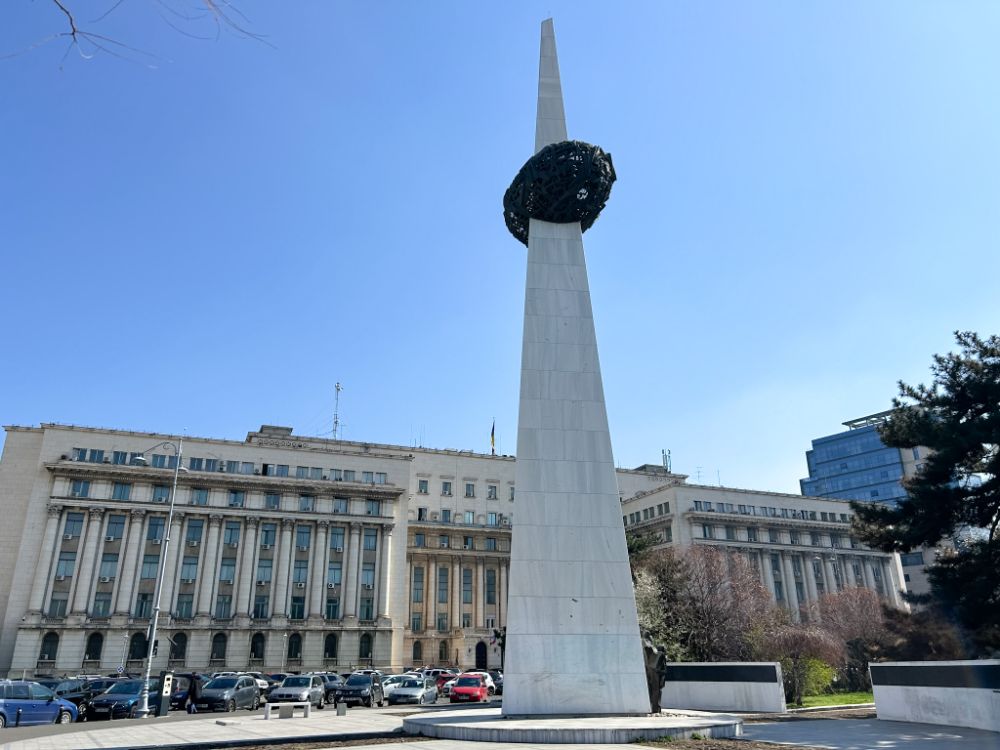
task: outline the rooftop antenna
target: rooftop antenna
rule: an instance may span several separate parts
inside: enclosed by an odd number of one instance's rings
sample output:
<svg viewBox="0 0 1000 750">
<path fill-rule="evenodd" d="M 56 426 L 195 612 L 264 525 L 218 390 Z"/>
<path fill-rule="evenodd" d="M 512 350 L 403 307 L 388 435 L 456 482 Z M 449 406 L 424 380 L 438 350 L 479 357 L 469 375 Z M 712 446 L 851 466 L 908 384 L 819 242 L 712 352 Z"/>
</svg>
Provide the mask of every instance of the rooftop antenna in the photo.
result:
<svg viewBox="0 0 1000 750">
<path fill-rule="evenodd" d="M 697 465 L 696 470 L 696 481 L 699 485 L 701 483 L 701 479 L 702 467 Z"/>
<path fill-rule="evenodd" d="M 339 430 L 340 426 L 339 413 L 339 402 L 340 392 L 344 389 L 338 381 L 335 385 L 335 404 L 333 424 L 333 437 L 335 440 L 339 439 Z"/>
<path fill-rule="evenodd" d="M 662 453 L 662 461 L 664 470 L 668 473 L 672 473 L 671 468 L 671 454 L 670 450 L 665 449 L 661 451 Z"/>
</svg>

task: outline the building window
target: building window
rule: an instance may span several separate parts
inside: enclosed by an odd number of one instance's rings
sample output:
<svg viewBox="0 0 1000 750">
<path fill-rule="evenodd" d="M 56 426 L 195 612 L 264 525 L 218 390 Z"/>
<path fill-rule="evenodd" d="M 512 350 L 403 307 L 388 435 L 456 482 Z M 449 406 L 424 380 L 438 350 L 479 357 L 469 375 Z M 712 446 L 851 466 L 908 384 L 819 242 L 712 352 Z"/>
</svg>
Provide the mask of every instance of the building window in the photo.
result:
<svg viewBox="0 0 1000 750">
<path fill-rule="evenodd" d="M 450 548 L 450 537 L 447 535 L 439 535 L 439 548 Z"/>
<path fill-rule="evenodd" d="M 56 576 L 68 577 L 72 577 L 75 568 L 76 552 L 60 552 L 56 569 Z"/>
<path fill-rule="evenodd" d="M 375 484 L 387 484 L 387 472 L 376 472 L 375 475 L 375 481 L 374 479 Z"/>
<path fill-rule="evenodd" d="M 420 548 L 425 547 L 425 537 L 424 533 L 420 532 L 416 532 L 414 536 L 414 546 Z"/>
<path fill-rule="evenodd" d="M 375 565 L 372 561 L 371 563 L 363 563 L 361 574 L 361 582 L 362 586 L 370 589 L 374 587 L 375 579 Z"/>
<path fill-rule="evenodd" d="M 304 583 L 307 581 L 308 571 L 308 560 L 295 560 L 293 571 L 293 583 Z"/>
<path fill-rule="evenodd" d="M 112 499 L 117 500 L 126 501 L 130 500 L 132 486 L 130 483 L 114 482 L 112 490 Z"/>
<path fill-rule="evenodd" d="M 86 480 L 72 480 L 71 485 L 71 491 L 70 493 L 72 497 L 85 498 L 89 497 L 90 482 Z"/>
<path fill-rule="evenodd" d="M 471 498 L 475 497 L 475 483 L 465 483 L 465 498 Z"/>
<path fill-rule="evenodd" d="M 365 528 L 363 534 L 363 550 L 373 551 L 377 549 L 377 530 L 373 528 Z"/>
<path fill-rule="evenodd" d="M 159 556 L 155 554 L 151 555 L 144 555 L 142 564 L 140 577 L 141 579 L 150 580 L 155 579 L 158 566 Z"/>
<path fill-rule="evenodd" d="M 204 522 L 204 519 L 193 519 L 188 522 L 186 534 L 186 541 L 191 542 L 200 542 L 202 538 Z"/>
<path fill-rule="evenodd" d="M 296 526 L 296 546 L 300 549 L 308 549 L 311 544 L 311 528 L 307 526 Z"/>
<path fill-rule="evenodd" d="M 725 526 L 725 537 L 727 541 L 736 541 L 736 532 L 734 527 L 730 526 Z"/>
<path fill-rule="evenodd" d="M 244 507 L 245 501 L 245 492 L 237 490 L 229 490 L 229 507 Z"/>
<path fill-rule="evenodd" d="M 438 613 L 437 618 L 437 630 L 440 632 L 447 632 L 448 628 L 448 618 L 447 614 L 442 613 Z"/>
<path fill-rule="evenodd" d="M 379 500 L 368 499 L 366 502 L 366 514 L 370 516 L 382 516 L 381 507 L 381 501 Z"/>
<path fill-rule="evenodd" d="M 64 535 L 68 535 L 74 537 L 78 537 L 81 535 L 82 531 L 84 516 L 82 513 L 68 513 L 64 529 Z"/>
<path fill-rule="evenodd" d="M 452 481 L 442 481 L 442 485 L 441 494 L 444 496 L 452 496 Z"/>
<path fill-rule="evenodd" d="M 255 633 L 251 640 L 249 656 L 251 660 L 263 660 L 265 655 L 266 647 L 266 641 L 265 636 L 261 633 Z"/>
<path fill-rule="evenodd" d="M 496 538 L 490 537 L 485 537 L 485 545 L 484 549 L 487 551 L 497 551 L 497 542 Z"/>
<path fill-rule="evenodd" d="M 257 567 L 256 580 L 260 582 L 270 582 L 272 579 L 273 559 L 259 559 Z"/>
<path fill-rule="evenodd" d="M 820 546 L 821 543 L 820 539 L 820 535 L 814 532 L 810 532 L 810 542 L 812 546 Z"/>
<path fill-rule="evenodd" d="M 134 617 L 143 619 L 151 617 L 152 607 L 152 593 L 138 593 L 135 606 Z"/>
<path fill-rule="evenodd" d="M 272 546 L 275 545 L 277 525 L 273 523 L 263 523 L 260 527 L 260 544 Z"/>
<path fill-rule="evenodd" d="M 343 480 L 347 482 L 356 482 L 356 474 L 355 470 L 343 470 Z"/>
<path fill-rule="evenodd" d="M 414 567 L 412 574 L 411 597 L 413 602 L 418 603 L 423 602 L 424 578 L 424 569 L 421 567 Z"/>
<path fill-rule="evenodd" d="M 190 619 L 193 615 L 193 594 L 189 593 L 182 593 L 177 595 L 176 612 L 176 617 L 182 619 Z"/>
<path fill-rule="evenodd" d="M 227 638 L 225 634 L 221 633 L 218 633 L 213 637 L 210 652 L 210 661 L 224 662 L 226 658 L 227 644 Z"/>
<path fill-rule="evenodd" d="M 290 619 L 297 620 L 305 619 L 305 604 L 304 606 L 305 598 L 301 596 L 293 596 L 291 601 L 290 616 L 289 614 Z"/>
<path fill-rule="evenodd" d="M 442 567 L 438 569 L 438 595 L 437 599 L 438 603 L 448 603 L 448 590 L 449 568 Z"/>
<path fill-rule="evenodd" d="M 333 514 L 347 514 L 349 511 L 349 504 L 347 498 L 339 497 L 335 497 L 333 500 Z"/>
<path fill-rule="evenodd" d="M 124 533 L 125 523 L 125 515 L 110 515 L 109 518 L 106 536 L 111 538 L 111 540 L 116 540 L 121 539 Z"/>
<path fill-rule="evenodd" d="M 485 587 L 486 591 L 486 604 L 496 604 L 496 569 L 488 569 L 485 571 L 486 579 L 486 583 Z"/>
<path fill-rule="evenodd" d="M 164 535 L 165 521 L 164 517 L 154 516 L 149 518 L 149 524 L 147 528 L 146 541 L 162 541 Z"/>
<path fill-rule="evenodd" d="M 345 536 L 343 527 L 331 527 L 329 532 L 330 536 L 330 547 L 334 550 L 343 550 L 344 546 L 344 540 Z"/>
<path fill-rule="evenodd" d="M 204 471 L 204 459 L 196 457 L 190 457 L 188 467 L 190 471 Z"/>
<path fill-rule="evenodd" d="M 236 521 L 227 521 L 224 528 L 223 535 L 223 542 L 227 545 L 238 545 L 240 540 L 240 522 Z"/>
<path fill-rule="evenodd" d="M 713 527 L 708 524 L 702 524 L 702 530 L 703 538 L 708 539 L 713 539 Z"/>
<path fill-rule="evenodd" d="M 769 543 L 780 543 L 780 532 L 777 530 L 772 528 L 768 530 L 768 539 Z"/>
<path fill-rule="evenodd" d="M 94 597 L 94 602 L 92 612 L 92 617 L 109 617 L 111 605 L 111 592 L 97 592 Z"/>
<path fill-rule="evenodd" d="M 65 617 L 67 608 L 68 594 L 65 592 L 53 592 L 50 600 L 50 604 L 48 614 L 49 617 Z"/>
<path fill-rule="evenodd" d="M 99 577 L 112 579 L 116 577 L 118 558 L 118 553 L 104 553 L 102 556 L 99 571 Z"/>
<path fill-rule="evenodd" d="M 265 594 L 255 595 L 254 603 L 253 616 L 254 619 L 265 619 L 268 617 L 269 607 L 269 595 Z"/>
<path fill-rule="evenodd" d="M 490 483 L 487 487 L 487 499 L 496 500 L 498 495 L 498 486 Z"/>
<path fill-rule="evenodd" d="M 289 465 L 276 465 L 274 468 L 274 475 L 280 477 L 289 477 Z"/>
<path fill-rule="evenodd" d="M 235 580 L 236 558 L 234 557 L 226 557 L 221 559 L 219 574 L 220 581 L 224 583 L 231 583 Z"/>
<path fill-rule="evenodd" d="M 127 452 L 123 451 L 113 451 L 112 456 L 112 464 L 117 465 L 125 465 L 128 461 L 128 456 Z"/>
<path fill-rule="evenodd" d="M 359 614 L 359 620 L 364 621 L 370 621 L 374 619 L 373 602 L 373 597 L 362 597 L 360 601 Z"/>
<path fill-rule="evenodd" d="M 362 471 L 362 482 L 370 484 L 374 483 L 374 473 L 371 471 Z"/>
<path fill-rule="evenodd" d="M 372 656 L 373 640 L 372 635 L 368 633 L 363 633 L 359 641 L 359 658 L 371 660 Z"/>
<path fill-rule="evenodd" d="M 509 498 L 508 498 L 510 502 L 513 502 L 515 497 L 515 487 L 511 486 L 509 489 Z"/>
<path fill-rule="evenodd" d="M 332 597 L 326 599 L 325 614 L 325 618 L 329 620 L 335 620 L 340 619 L 339 608 L 339 598 Z"/>
<path fill-rule="evenodd" d="M 308 478 L 309 471 L 309 467 L 300 466 L 296 466 L 295 478 Z"/>
<path fill-rule="evenodd" d="M 152 492 L 152 502 L 166 502 L 169 500 L 170 492 L 170 486 L 166 485 L 154 485 Z"/>
<path fill-rule="evenodd" d="M 315 496 L 304 494 L 299 496 L 299 512 L 313 512 L 315 509 Z"/>
<path fill-rule="evenodd" d="M 422 632 L 422 613 L 413 613 L 411 617 L 411 632 Z"/>
<path fill-rule="evenodd" d="M 254 472 L 254 463 L 250 462 L 241 462 L 240 473 L 246 475 L 252 475 Z"/>
<path fill-rule="evenodd" d="M 474 538 L 471 536 L 463 536 L 463 548 L 468 550 L 472 550 L 475 548 L 474 543 Z"/>
<path fill-rule="evenodd" d="M 200 506 L 204 506 L 208 505 L 209 495 L 209 490 L 206 488 L 192 488 L 191 493 L 191 501 L 193 505 Z"/>
<path fill-rule="evenodd" d="M 475 523 L 475 516 L 474 511 L 465 511 L 464 516 L 464 520 L 465 524 L 471 525 Z"/>
<path fill-rule="evenodd" d="M 462 582 L 463 598 L 463 603 L 467 604 L 471 604 L 473 600 L 473 570 L 469 568 L 464 568 L 462 572 L 463 578 Z"/>
<path fill-rule="evenodd" d="M 338 561 L 330 561 L 328 564 L 328 573 L 327 580 L 328 584 L 332 584 L 338 587 L 341 583 L 342 577 L 342 564 Z"/>
<path fill-rule="evenodd" d="M 265 493 L 265 508 L 269 510 L 280 510 L 280 494 L 276 493 Z"/>
<path fill-rule="evenodd" d="M 450 509 L 441 509 L 441 521 L 444 523 L 452 523 L 451 511 Z"/>
<path fill-rule="evenodd" d="M 498 514 L 494 512 L 489 512 L 491 513 L 487 513 L 487 526 L 498 526 L 498 518 L 499 520 Z"/>
<path fill-rule="evenodd" d="M 215 619 L 230 619 L 231 615 L 231 595 L 225 594 L 226 595 L 221 594 L 217 596 L 215 611 Z"/>
<path fill-rule="evenodd" d="M 758 542 L 758 532 L 757 528 L 751 527 L 747 527 L 747 538 L 749 542 Z"/>
<path fill-rule="evenodd" d="M 923 553 L 922 551 L 915 551 L 917 552 L 905 553 L 900 555 L 901 564 L 904 566 L 920 566 L 924 564 Z"/>
<path fill-rule="evenodd" d="M 418 479 L 418 494 L 428 494 L 428 480 L 424 479 Z"/>
<path fill-rule="evenodd" d="M 472 617 L 471 613 L 463 612 L 462 615 L 462 628 L 471 628 Z"/>
<path fill-rule="evenodd" d="M 417 512 L 417 521 L 428 521 L 428 507 L 418 507 Z"/>
<path fill-rule="evenodd" d="M 182 561 L 181 578 L 184 580 L 194 581 L 197 577 L 198 565 L 198 556 L 184 556 Z"/>
<path fill-rule="evenodd" d="M 796 530 L 790 530 L 789 533 L 790 544 L 795 545 L 800 545 L 800 533 Z"/>
</svg>

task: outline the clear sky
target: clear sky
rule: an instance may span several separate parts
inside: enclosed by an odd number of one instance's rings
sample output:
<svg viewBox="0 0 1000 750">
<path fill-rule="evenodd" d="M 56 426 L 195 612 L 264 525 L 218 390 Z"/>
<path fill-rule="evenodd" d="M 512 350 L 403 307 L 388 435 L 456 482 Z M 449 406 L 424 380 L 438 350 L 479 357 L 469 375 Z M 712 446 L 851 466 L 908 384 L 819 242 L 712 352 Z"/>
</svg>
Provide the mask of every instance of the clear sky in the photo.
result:
<svg viewBox="0 0 1000 750">
<path fill-rule="evenodd" d="M 888 408 L 898 380 L 927 381 L 932 353 L 953 350 L 953 329 L 1000 332 L 997 279 L 1000 274 L 1000 6 L 993 2 L 529 2 L 233 2 L 269 45 L 170 12 L 192 12 L 198 0 L 128 0 L 94 23 L 116 0 L 64 0 L 82 26 L 141 51 L 83 59 L 60 39 L 0 61 L 0 277 L 3 294 L 0 423 L 26 425 L 48 421 L 237 439 L 264 423 L 293 426 L 298 434 L 331 436 L 335 382 L 341 382 L 342 438 L 487 452 L 495 418 L 499 452 L 515 453 L 525 251 L 504 229 L 502 193 L 532 150 L 539 23 L 554 16 L 570 137 L 597 143 L 612 153 L 619 178 L 606 211 L 584 238 L 616 461 L 629 468 L 672 452 L 674 470 L 711 484 L 797 493 L 811 439 L 840 430 L 842 421 Z M 51 0 L 7 0 L 0 11 L 0 54 L 15 53 L 67 26 Z"/>
</svg>

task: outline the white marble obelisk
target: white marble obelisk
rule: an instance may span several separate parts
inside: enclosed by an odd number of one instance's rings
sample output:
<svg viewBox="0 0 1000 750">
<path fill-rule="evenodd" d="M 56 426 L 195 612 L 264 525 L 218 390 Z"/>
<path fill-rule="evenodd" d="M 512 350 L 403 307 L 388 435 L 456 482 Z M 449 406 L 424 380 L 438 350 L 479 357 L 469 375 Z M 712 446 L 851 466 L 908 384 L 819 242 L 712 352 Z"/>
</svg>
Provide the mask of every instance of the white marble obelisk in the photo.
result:
<svg viewBox="0 0 1000 750">
<path fill-rule="evenodd" d="M 580 223 L 558 224 L 530 219 L 516 468 L 516 492 L 509 586 L 503 715 L 604 714 L 647 714 L 650 710 L 639 631 L 605 406 Z M 552 19 L 542 23 L 535 150 L 567 138 Z"/>
</svg>

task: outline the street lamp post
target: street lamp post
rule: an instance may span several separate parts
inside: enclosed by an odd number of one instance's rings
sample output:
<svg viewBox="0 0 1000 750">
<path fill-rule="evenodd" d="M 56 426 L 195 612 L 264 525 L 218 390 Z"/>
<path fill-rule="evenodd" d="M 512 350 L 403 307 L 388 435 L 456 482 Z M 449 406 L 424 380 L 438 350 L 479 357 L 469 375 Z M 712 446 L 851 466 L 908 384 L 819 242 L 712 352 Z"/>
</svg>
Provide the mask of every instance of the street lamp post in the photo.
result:
<svg viewBox="0 0 1000 750">
<path fill-rule="evenodd" d="M 154 645 L 156 641 L 161 595 L 166 568 L 165 563 L 169 551 L 170 533 L 175 506 L 178 479 L 181 468 L 183 444 L 183 437 L 178 442 L 164 441 L 142 452 L 144 454 L 161 446 L 168 446 L 173 448 L 176 457 L 168 513 L 162 546 L 162 555 L 159 559 L 154 598 L 154 606 L 148 635 L 145 673 L 139 703 L 136 712 L 137 718 L 145 718 L 150 714 L 149 701 L 149 687 L 152 665 Z M 142 464 L 147 463 L 143 454 L 134 460 Z"/>
</svg>

